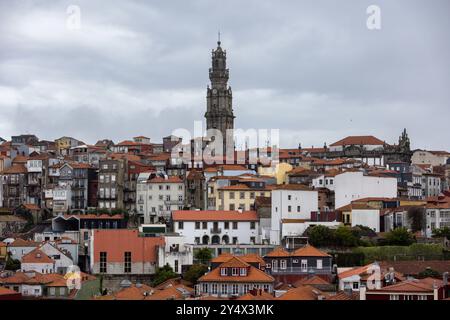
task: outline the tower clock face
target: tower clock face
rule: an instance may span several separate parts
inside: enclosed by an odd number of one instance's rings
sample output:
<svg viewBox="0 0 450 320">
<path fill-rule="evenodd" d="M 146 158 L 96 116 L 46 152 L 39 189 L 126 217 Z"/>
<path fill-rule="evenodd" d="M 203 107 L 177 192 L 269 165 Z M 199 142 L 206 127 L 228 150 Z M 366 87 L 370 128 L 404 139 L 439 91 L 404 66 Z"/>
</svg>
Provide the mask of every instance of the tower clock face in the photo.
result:
<svg viewBox="0 0 450 320">
<path fill-rule="evenodd" d="M 217 89 L 213 89 L 212 92 L 213 94 L 217 94 L 218 90 Z"/>
</svg>

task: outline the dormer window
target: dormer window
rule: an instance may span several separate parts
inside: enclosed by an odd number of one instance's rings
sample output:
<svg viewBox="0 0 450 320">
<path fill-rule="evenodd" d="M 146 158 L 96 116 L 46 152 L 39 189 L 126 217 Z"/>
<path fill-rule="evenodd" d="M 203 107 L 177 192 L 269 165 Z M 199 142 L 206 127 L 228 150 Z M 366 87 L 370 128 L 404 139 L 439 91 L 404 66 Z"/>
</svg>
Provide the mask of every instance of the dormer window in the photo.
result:
<svg viewBox="0 0 450 320">
<path fill-rule="evenodd" d="M 232 276 L 238 276 L 239 275 L 238 272 L 238 268 L 232 268 Z"/>
<path fill-rule="evenodd" d="M 240 276 L 247 276 L 247 269 L 245 268 L 240 268 Z"/>
<path fill-rule="evenodd" d="M 225 268 L 221 268 L 220 272 L 221 270 L 221 276 L 227 276 L 227 269 Z"/>
</svg>

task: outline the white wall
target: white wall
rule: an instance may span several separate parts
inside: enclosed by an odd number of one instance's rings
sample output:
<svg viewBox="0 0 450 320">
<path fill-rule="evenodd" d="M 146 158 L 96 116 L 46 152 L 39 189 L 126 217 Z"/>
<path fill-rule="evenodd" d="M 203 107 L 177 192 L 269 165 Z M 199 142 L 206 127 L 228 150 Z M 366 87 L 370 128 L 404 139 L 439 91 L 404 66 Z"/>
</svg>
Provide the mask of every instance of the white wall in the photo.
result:
<svg viewBox="0 0 450 320">
<path fill-rule="evenodd" d="M 397 197 L 397 182 L 396 178 L 386 177 L 363 176 L 363 172 L 346 172 L 335 176 L 335 209 L 349 204 L 355 200 L 368 197 L 380 197 L 393 198 Z"/>
<path fill-rule="evenodd" d="M 376 232 L 380 232 L 380 215 L 379 210 L 375 209 L 353 209 L 352 212 L 352 227 L 357 226 L 355 225 L 360 225 L 368 227 L 372 229 Z"/>
<path fill-rule="evenodd" d="M 312 190 L 281 190 L 277 189 L 272 191 L 271 227 L 270 236 L 270 243 L 278 245 L 281 239 L 281 219 L 311 219 L 311 211 L 318 211 L 318 191 Z M 288 212 L 288 207 L 291 206 L 291 212 Z M 298 206 L 300 206 L 300 211 L 296 211 Z M 289 196 L 291 196 L 291 200 L 289 200 Z"/>
<path fill-rule="evenodd" d="M 209 236 L 210 243 L 213 236 L 216 235 L 220 236 L 221 241 L 224 235 L 228 235 L 230 245 L 232 242 L 234 237 L 238 237 L 238 243 L 243 244 L 250 244 L 250 238 L 255 236 L 256 243 L 260 243 L 259 234 L 259 224 L 256 220 L 255 225 L 255 229 L 251 229 L 251 225 L 250 221 L 238 221 L 237 229 L 233 229 L 233 225 L 232 221 L 229 221 L 229 229 L 224 229 L 225 221 L 218 221 L 218 228 L 221 229 L 221 232 L 217 234 L 211 233 L 211 229 L 213 228 L 213 222 L 208 220 L 207 224 L 207 228 L 205 229 L 202 228 L 202 223 L 200 223 L 200 229 L 195 229 L 195 221 L 184 221 L 183 225 L 183 229 L 179 229 L 178 221 L 174 221 L 174 232 L 178 233 L 185 237 L 185 242 L 189 244 L 195 244 L 195 238 L 198 237 L 200 238 L 200 243 L 202 243 L 202 239 L 205 234 Z"/>
<path fill-rule="evenodd" d="M 162 267 L 168 263 L 176 273 L 181 274 L 182 265 L 189 265 L 193 264 L 193 249 L 192 245 L 187 244 L 183 236 L 165 236 L 165 245 L 158 248 L 158 266 Z M 175 270 L 175 261 L 178 261 L 178 270 Z M 178 246 L 178 251 L 171 250 L 174 246 Z"/>
</svg>

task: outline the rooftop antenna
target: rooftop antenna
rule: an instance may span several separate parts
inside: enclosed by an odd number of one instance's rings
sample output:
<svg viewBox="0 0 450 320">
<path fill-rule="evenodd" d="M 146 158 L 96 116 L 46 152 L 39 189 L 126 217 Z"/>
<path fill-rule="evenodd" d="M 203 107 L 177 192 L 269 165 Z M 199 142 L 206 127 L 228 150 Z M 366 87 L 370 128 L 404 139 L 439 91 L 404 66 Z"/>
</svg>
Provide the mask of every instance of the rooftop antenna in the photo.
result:
<svg viewBox="0 0 450 320">
<path fill-rule="evenodd" d="M 220 35 L 221 37 L 220 29 L 218 32 L 218 42 L 217 43 L 219 47 L 221 44 Z"/>
</svg>

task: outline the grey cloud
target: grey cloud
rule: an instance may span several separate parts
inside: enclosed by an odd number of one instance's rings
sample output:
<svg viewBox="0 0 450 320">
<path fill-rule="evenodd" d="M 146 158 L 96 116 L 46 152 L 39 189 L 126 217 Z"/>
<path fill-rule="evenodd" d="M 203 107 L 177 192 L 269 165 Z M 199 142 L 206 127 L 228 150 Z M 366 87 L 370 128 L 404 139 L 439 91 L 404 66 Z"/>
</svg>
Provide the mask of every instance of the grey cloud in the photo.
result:
<svg viewBox="0 0 450 320">
<path fill-rule="evenodd" d="M 28 1 L 0 3 L 1 34 L 0 49 L 0 136 L 8 136 L 22 132 L 33 132 L 43 138 L 52 139 L 64 135 L 71 135 L 90 142 L 107 136 L 119 141 L 141 133 L 150 136 L 156 141 L 180 127 L 192 128 L 194 120 L 202 120 L 206 106 L 205 89 L 207 84 L 211 50 L 215 45 L 217 30 L 221 29 L 223 46 L 228 52 L 231 85 L 233 89 L 237 127 L 281 128 L 282 146 L 295 146 L 301 141 L 303 145 L 320 145 L 333 142 L 347 135 L 372 134 L 394 143 L 404 126 L 409 130 L 414 148 L 450 149 L 449 141 L 441 138 L 450 136 L 449 119 L 450 46 L 448 37 L 450 4 L 444 0 L 429 2 L 421 0 L 375 1 L 382 9 L 382 30 L 369 32 L 366 27 L 366 7 L 374 2 L 362 0 L 344 1 L 229 1 L 218 4 L 210 1 L 77 1 L 82 13 L 82 30 L 73 33 L 65 28 L 65 10 L 72 1 Z"/>
</svg>

